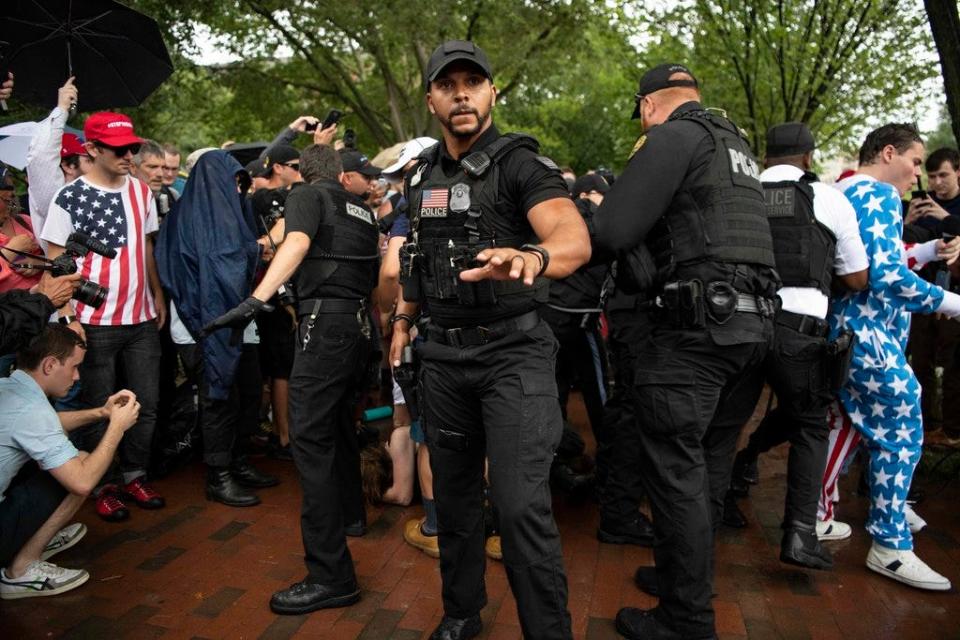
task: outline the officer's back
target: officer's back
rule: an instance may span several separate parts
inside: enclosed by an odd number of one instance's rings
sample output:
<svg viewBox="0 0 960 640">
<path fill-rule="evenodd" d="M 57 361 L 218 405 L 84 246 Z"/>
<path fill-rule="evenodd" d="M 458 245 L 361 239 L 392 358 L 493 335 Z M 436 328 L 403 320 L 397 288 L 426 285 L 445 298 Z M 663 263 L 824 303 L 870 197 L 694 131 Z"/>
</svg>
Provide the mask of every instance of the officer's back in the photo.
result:
<svg viewBox="0 0 960 640">
<path fill-rule="evenodd" d="M 714 617 L 711 605 L 713 552 L 712 532 L 719 517 L 737 435 L 756 404 L 762 385 L 761 367 L 772 334 L 773 300 L 778 283 L 758 166 L 736 124 L 701 107 L 697 81 L 685 66 L 665 64 L 648 71 L 641 80 L 634 117 L 642 117 L 644 132 L 624 172 L 607 195 L 593 222 L 599 246 L 618 253 L 618 285 L 643 291 L 649 302 L 637 311 L 652 311 L 652 330 L 637 348 L 631 394 L 636 410 L 635 434 L 641 444 L 637 454 L 654 515 L 656 573 L 642 566 L 637 581 L 657 582 L 660 600 L 656 610 L 622 609 L 617 616 L 618 630 L 629 638 L 666 637 L 705 638 L 714 636 Z"/>
</svg>

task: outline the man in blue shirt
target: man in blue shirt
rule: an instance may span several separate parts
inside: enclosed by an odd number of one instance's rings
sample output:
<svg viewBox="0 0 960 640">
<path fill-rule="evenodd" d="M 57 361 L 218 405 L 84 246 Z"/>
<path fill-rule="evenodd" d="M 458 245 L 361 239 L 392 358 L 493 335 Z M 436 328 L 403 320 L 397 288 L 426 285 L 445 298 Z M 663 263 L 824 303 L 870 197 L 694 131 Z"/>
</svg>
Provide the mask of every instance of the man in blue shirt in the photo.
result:
<svg viewBox="0 0 960 640">
<path fill-rule="evenodd" d="M 125 431 L 136 422 L 141 406 L 132 392 L 125 390 L 112 395 L 102 408 L 56 414 L 48 399 L 64 397 L 79 377 L 78 368 L 83 360 L 86 348 L 82 339 L 65 325 L 51 324 L 18 353 L 18 369 L 9 378 L 0 380 L 0 568 L 0 599 L 14 599 L 58 594 L 80 586 L 90 577 L 87 571 L 64 569 L 44 560 L 76 544 L 87 531 L 83 524 L 66 525 L 109 466 Z M 93 453 L 79 452 L 68 439 L 66 431 L 101 420 L 110 420 L 105 434 Z"/>
</svg>

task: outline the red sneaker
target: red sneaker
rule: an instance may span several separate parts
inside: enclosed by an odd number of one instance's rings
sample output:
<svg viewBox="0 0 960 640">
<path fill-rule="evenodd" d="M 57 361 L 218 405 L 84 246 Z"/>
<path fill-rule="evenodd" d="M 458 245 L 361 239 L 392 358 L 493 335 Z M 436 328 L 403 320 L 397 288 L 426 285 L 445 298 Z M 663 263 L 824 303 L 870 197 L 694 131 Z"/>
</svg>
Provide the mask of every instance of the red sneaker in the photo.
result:
<svg viewBox="0 0 960 640">
<path fill-rule="evenodd" d="M 146 509 L 158 509 L 165 506 L 165 501 L 145 480 L 142 475 L 124 486 L 121 491 L 122 496 L 134 501 L 140 507 Z"/>
<path fill-rule="evenodd" d="M 125 504 L 117 497 L 118 487 L 113 484 L 109 484 L 102 487 L 95 500 L 95 506 L 97 514 L 103 519 L 109 522 L 118 522 L 126 520 L 129 516 L 129 512 Z"/>
</svg>

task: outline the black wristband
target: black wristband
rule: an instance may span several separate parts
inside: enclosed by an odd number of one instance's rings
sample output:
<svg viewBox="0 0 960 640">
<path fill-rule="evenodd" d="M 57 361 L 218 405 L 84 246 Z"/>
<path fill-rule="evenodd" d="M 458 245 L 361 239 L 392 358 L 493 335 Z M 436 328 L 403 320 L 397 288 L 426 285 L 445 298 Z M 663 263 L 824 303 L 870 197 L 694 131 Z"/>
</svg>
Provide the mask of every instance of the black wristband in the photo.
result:
<svg viewBox="0 0 960 640">
<path fill-rule="evenodd" d="M 406 320 L 408 323 L 408 329 L 414 327 L 415 321 L 413 317 L 407 314 L 395 314 L 391 317 L 389 322 L 392 325 L 399 320 Z"/>
<path fill-rule="evenodd" d="M 525 244 L 520 247 L 520 251 L 527 252 L 533 252 L 539 255 L 541 262 L 541 268 L 535 277 L 539 277 L 544 274 L 548 267 L 550 259 L 549 252 L 541 246 L 533 244 Z"/>
</svg>

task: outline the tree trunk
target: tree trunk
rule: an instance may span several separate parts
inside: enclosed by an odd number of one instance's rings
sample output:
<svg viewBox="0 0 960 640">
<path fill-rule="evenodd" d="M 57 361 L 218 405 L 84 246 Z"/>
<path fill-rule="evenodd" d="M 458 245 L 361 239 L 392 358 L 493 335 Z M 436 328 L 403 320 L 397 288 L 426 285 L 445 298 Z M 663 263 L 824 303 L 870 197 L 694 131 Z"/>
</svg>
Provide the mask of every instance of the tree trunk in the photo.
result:
<svg viewBox="0 0 960 640">
<path fill-rule="evenodd" d="M 948 110 L 955 139 L 960 148 L 960 17 L 957 0 L 924 0 L 924 4 L 940 59 Z"/>
</svg>

